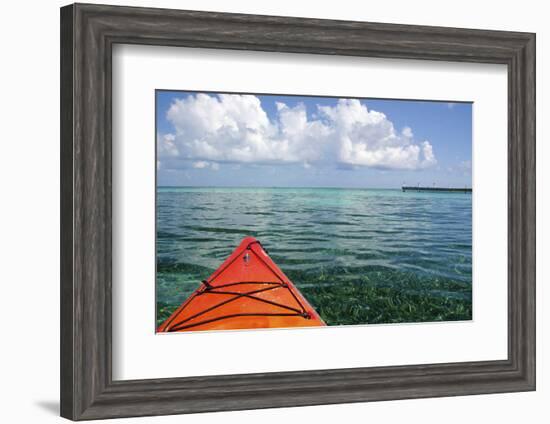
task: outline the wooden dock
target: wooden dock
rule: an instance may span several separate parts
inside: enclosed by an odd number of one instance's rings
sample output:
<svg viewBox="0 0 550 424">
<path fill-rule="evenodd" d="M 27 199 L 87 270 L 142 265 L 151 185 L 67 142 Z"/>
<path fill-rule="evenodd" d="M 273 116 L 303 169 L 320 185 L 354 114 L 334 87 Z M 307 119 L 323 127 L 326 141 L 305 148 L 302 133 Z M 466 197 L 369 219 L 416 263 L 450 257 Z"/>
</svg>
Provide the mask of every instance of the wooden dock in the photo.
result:
<svg viewBox="0 0 550 424">
<path fill-rule="evenodd" d="M 416 192 L 444 192 L 465 193 L 472 193 L 472 188 L 452 188 L 444 187 L 410 186 L 402 186 L 402 191 L 405 192 L 409 191 Z"/>
</svg>

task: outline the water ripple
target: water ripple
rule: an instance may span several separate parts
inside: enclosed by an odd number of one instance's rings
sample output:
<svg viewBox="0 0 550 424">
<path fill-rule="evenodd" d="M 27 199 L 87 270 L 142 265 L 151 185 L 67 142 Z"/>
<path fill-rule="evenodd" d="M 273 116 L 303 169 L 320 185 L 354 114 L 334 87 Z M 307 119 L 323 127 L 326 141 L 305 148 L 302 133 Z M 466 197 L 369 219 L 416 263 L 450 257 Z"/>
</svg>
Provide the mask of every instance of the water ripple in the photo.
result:
<svg viewBox="0 0 550 424">
<path fill-rule="evenodd" d="M 167 304 L 178 304 L 230 254 L 244 236 L 249 235 L 259 238 L 275 261 L 299 287 L 311 288 L 313 296 L 329 296 L 321 287 L 337 287 L 363 292 L 362 285 L 400 291 L 404 295 L 425 295 L 455 299 L 471 299 L 472 259 L 472 195 L 441 193 L 403 193 L 399 190 L 274 189 L 159 188 L 157 199 L 157 301 Z"/>
</svg>

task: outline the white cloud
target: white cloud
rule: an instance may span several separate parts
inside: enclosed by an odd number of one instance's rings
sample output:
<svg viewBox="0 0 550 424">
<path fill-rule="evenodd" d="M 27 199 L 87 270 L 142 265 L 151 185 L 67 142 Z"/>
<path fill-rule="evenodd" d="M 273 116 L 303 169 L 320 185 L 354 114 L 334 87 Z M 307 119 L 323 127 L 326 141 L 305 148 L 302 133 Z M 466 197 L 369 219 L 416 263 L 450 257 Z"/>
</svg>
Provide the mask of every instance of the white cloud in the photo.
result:
<svg viewBox="0 0 550 424">
<path fill-rule="evenodd" d="M 192 168 L 197 169 L 205 169 L 209 168 L 213 170 L 219 170 L 219 164 L 215 162 L 201 161 L 197 161 L 192 163 Z"/>
<path fill-rule="evenodd" d="M 433 152 L 433 148 L 431 144 L 427 141 L 423 141 L 422 143 L 422 147 L 423 159 L 421 164 L 423 168 L 428 167 L 435 165 L 437 161 Z"/>
<path fill-rule="evenodd" d="M 404 137 L 411 138 L 413 137 L 412 129 L 409 127 L 404 127 L 401 133 Z"/>
<path fill-rule="evenodd" d="M 172 163 L 174 159 L 192 161 L 192 167 L 217 169 L 219 162 L 267 164 L 298 163 L 305 167 L 330 164 L 345 168 L 362 166 L 392 169 L 417 169 L 431 166 L 437 163 L 431 144 L 427 141 L 415 143 L 412 128 L 404 127 L 400 132 L 396 131 L 393 124 L 384 114 L 368 108 L 355 99 L 340 99 L 335 106 L 318 106 L 314 118 L 308 117 L 306 108 L 302 103 L 292 107 L 280 102 L 276 103 L 276 116 L 270 119 L 256 96 L 223 94 L 217 95 L 197 94 L 174 100 L 165 116 L 174 128 L 172 132 L 158 137 L 158 155 L 160 159 L 166 158 Z"/>
<path fill-rule="evenodd" d="M 192 164 L 192 167 L 196 169 L 202 169 L 208 167 L 209 163 L 205 161 L 197 161 Z"/>
<path fill-rule="evenodd" d="M 157 135 L 157 148 L 159 157 L 179 157 L 178 145 L 177 147 L 176 137 L 172 134 L 166 134 L 162 136 Z"/>
</svg>

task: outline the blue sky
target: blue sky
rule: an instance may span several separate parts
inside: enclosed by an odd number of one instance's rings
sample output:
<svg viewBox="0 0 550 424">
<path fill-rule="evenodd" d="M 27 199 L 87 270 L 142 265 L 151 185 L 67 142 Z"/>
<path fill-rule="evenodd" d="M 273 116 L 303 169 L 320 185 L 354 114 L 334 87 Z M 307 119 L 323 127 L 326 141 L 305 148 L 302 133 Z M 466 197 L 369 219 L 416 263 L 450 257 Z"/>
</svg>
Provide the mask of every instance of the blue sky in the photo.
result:
<svg viewBox="0 0 550 424">
<path fill-rule="evenodd" d="M 328 97 L 226 94 L 159 90 L 156 94 L 157 168 L 158 186 L 237 186 L 397 188 L 404 184 L 462 187 L 471 185 L 472 104 L 424 101 L 367 99 L 344 99 Z"/>
</svg>

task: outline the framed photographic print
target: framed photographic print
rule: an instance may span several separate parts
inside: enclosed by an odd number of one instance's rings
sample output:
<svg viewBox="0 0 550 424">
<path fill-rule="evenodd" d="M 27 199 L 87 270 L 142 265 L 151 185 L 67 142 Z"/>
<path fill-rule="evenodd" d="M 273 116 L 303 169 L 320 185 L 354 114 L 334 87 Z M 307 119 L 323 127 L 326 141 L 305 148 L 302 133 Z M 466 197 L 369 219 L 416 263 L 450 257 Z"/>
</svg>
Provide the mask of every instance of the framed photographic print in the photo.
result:
<svg viewBox="0 0 550 424">
<path fill-rule="evenodd" d="M 524 33 L 77 4 L 61 8 L 61 414 L 75 420 L 535 390 L 535 35 Z"/>
</svg>

